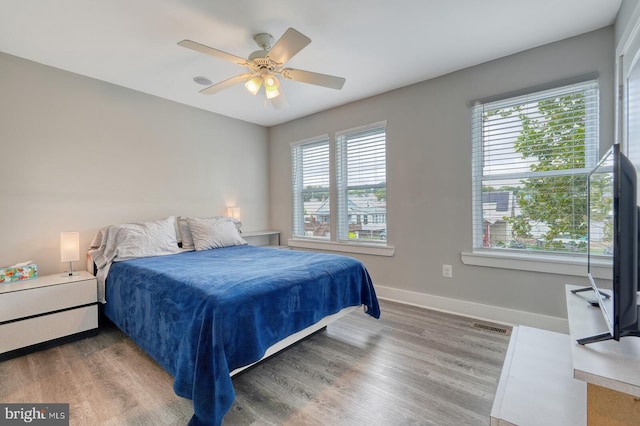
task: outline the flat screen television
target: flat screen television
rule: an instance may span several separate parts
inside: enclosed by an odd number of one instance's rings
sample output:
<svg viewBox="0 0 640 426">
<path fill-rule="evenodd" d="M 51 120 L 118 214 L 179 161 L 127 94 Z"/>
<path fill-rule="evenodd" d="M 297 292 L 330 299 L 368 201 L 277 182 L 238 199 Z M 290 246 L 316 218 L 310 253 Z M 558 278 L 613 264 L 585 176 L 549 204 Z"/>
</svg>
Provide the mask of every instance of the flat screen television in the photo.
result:
<svg viewBox="0 0 640 426">
<path fill-rule="evenodd" d="M 588 278 L 608 328 L 607 332 L 576 340 L 581 345 L 612 339 L 617 341 L 626 336 L 640 336 L 640 328 L 638 322 L 638 312 L 637 297 L 639 286 L 638 232 L 639 212 L 636 199 L 637 183 L 635 167 L 620 150 L 620 146 L 616 144 L 611 147 L 588 176 L 588 220 L 589 224 L 588 241 Z M 596 256 L 611 260 L 611 278 L 612 286 L 610 298 L 602 297 L 607 290 L 598 287 L 593 276 L 593 261 Z"/>
</svg>

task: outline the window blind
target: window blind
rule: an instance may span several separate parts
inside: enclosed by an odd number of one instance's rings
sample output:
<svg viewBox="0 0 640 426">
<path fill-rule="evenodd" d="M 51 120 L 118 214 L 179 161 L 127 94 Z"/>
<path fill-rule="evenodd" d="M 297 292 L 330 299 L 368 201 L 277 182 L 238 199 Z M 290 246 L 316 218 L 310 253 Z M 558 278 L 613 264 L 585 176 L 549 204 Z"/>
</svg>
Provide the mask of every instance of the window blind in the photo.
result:
<svg viewBox="0 0 640 426">
<path fill-rule="evenodd" d="M 297 237 L 315 237 L 328 238 L 330 234 L 330 205 L 329 201 L 330 181 L 330 159 L 329 140 L 327 136 L 321 138 L 292 145 L 292 177 L 293 199 L 293 234 Z"/>
<path fill-rule="evenodd" d="M 386 238 L 386 122 L 374 124 L 363 128 L 349 130 L 336 133 L 336 169 L 337 213 L 337 231 L 339 240 L 344 240 L 366 242 L 383 242 Z"/>
<path fill-rule="evenodd" d="M 498 101 L 475 105 L 472 109 L 473 240 L 474 248 L 503 248 L 551 251 L 581 251 L 581 245 L 586 250 L 582 237 L 586 236 L 587 174 L 598 162 L 599 110 L 598 82 L 594 80 Z"/>
</svg>

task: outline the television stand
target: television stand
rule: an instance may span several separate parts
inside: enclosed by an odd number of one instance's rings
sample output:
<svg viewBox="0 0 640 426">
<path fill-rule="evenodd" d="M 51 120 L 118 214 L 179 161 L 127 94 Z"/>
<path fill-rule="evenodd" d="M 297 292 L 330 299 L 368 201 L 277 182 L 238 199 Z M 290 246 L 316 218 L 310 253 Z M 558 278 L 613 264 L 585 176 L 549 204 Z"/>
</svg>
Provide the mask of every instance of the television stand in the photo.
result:
<svg viewBox="0 0 640 426">
<path fill-rule="evenodd" d="M 571 293 L 576 294 L 582 292 L 588 291 L 592 291 L 594 289 L 591 287 L 582 287 L 575 289 L 571 290 Z M 589 299 L 586 300 L 593 306 L 597 306 L 599 305 L 597 300 Z M 602 297 L 607 298 L 607 299 L 611 297 L 610 295 L 602 291 L 598 290 L 598 291 Z"/>
<path fill-rule="evenodd" d="M 613 339 L 613 336 L 608 332 L 604 332 L 606 333 L 599 334 L 592 336 L 584 338 L 581 338 L 576 340 L 579 345 L 584 345 L 592 343 L 604 341 Z"/>
<path fill-rule="evenodd" d="M 592 343 L 605 341 L 609 340 L 613 340 L 613 335 L 609 332 L 605 332 L 588 337 L 582 338 L 576 340 L 579 345 L 583 345 Z M 620 340 L 624 337 L 640 337 L 640 319 L 635 324 L 619 331 Z M 636 307 L 637 311 L 638 318 L 640 318 L 640 305 Z"/>
<path fill-rule="evenodd" d="M 573 378 L 587 382 L 587 424 L 594 425 L 629 424 L 640 425 L 640 370 L 637 366 L 640 361 L 640 338 L 622 338 L 618 341 L 610 340 L 599 341 L 592 346 L 575 344 L 570 345 L 572 357 Z M 608 328 L 601 313 L 595 309 L 585 309 L 583 302 L 576 297 L 569 296 L 577 286 L 567 286 L 566 294 L 567 312 L 570 334 L 570 341 L 574 342 L 585 336 L 591 336 Z"/>
</svg>

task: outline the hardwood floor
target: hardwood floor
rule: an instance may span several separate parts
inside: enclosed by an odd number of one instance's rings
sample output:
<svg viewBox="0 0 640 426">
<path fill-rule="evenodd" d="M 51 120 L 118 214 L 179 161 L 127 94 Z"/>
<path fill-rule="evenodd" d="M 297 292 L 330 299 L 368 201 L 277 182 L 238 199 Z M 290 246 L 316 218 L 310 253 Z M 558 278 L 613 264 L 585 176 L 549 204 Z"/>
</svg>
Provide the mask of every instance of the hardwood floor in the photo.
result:
<svg viewBox="0 0 640 426">
<path fill-rule="evenodd" d="M 236 401 L 224 419 L 224 426 L 235 425 L 488 425 L 490 411 L 508 343 L 508 336 L 471 326 L 471 319 L 389 302 L 381 301 L 382 316 L 378 321 L 357 310 L 312 337 L 235 377 Z M 185 425 L 193 414 L 192 402 L 174 395 L 171 377 L 115 327 L 103 328 L 97 336 L 0 363 L 0 402 L 70 403 L 71 425 Z"/>
</svg>

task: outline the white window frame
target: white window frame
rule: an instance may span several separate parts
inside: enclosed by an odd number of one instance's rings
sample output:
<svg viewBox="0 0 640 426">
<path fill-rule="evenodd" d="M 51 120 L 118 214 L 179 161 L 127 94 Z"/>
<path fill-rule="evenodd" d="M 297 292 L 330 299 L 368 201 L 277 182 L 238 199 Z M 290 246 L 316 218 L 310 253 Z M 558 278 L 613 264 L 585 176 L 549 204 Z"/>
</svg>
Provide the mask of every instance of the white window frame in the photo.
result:
<svg viewBox="0 0 640 426">
<path fill-rule="evenodd" d="M 478 160 L 482 154 L 482 105 L 488 105 L 487 109 L 491 108 L 512 106 L 527 101 L 535 102 L 551 93 L 559 95 L 572 92 L 581 87 L 592 90 L 595 85 L 596 106 L 594 110 L 588 110 L 586 114 L 595 114 L 596 120 L 587 120 L 587 125 L 592 126 L 588 131 L 587 150 L 587 167 L 581 170 L 574 169 L 570 172 L 587 173 L 598 162 L 599 116 L 599 89 L 597 79 L 560 86 L 548 90 L 532 91 L 527 95 L 506 97 L 501 99 L 474 103 L 472 110 L 472 143 L 473 147 L 472 162 L 472 183 L 473 187 L 472 216 L 473 239 L 471 252 L 462 252 L 462 263 L 472 265 L 555 273 L 569 275 L 584 276 L 587 261 L 586 254 L 558 253 L 544 251 L 538 252 L 533 252 L 525 250 L 508 250 L 482 247 L 482 227 L 484 222 L 482 207 L 482 185 L 484 180 L 482 174 L 482 162 Z M 525 176 L 514 176 L 518 178 Z"/>
<path fill-rule="evenodd" d="M 335 136 L 336 144 L 336 176 L 337 208 L 337 240 L 354 244 L 367 244 L 386 245 L 386 240 L 374 241 L 367 242 L 349 239 L 349 225 L 351 222 L 349 218 L 348 207 L 348 191 L 356 188 L 348 185 L 348 145 L 350 141 L 357 137 L 369 134 L 380 133 L 382 130 L 385 134 L 385 170 L 386 168 L 386 121 L 385 121 L 342 131 L 336 132 Z M 386 175 L 385 177 L 385 191 L 386 189 Z M 367 216 L 367 223 L 369 219 Z"/>
<path fill-rule="evenodd" d="M 388 243 L 388 229 L 386 240 L 365 242 L 350 240 L 344 235 L 339 236 L 339 228 L 348 229 L 348 216 L 343 209 L 341 213 L 338 205 L 345 205 L 344 201 L 338 201 L 342 192 L 346 197 L 346 189 L 343 190 L 339 182 L 345 175 L 343 171 L 343 164 L 344 154 L 338 151 L 345 149 L 342 145 L 335 141 L 345 135 L 384 127 L 386 137 L 386 121 L 382 121 L 339 132 L 332 135 L 324 135 L 291 143 L 292 163 L 292 182 L 293 210 L 292 214 L 293 236 L 287 241 L 288 245 L 295 248 L 314 249 L 341 252 L 386 256 L 392 256 L 395 248 Z M 329 143 L 330 196 L 330 216 L 331 230 L 329 238 L 313 237 L 304 234 L 304 217 L 302 178 L 302 171 L 299 166 L 301 148 L 326 141 L 328 138 Z M 385 210 L 384 218 L 388 218 L 388 211 Z"/>
<path fill-rule="evenodd" d="M 304 186 L 302 157 L 305 149 L 326 145 L 327 151 L 327 157 L 328 185 L 329 193 L 331 194 L 332 181 L 331 154 L 331 148 L 329 134 L 319 136 L 291 144 L 292 164 L 292 197 L 293 234 L 294 238 L 330 239 L 327 237 L 310 237 L 305 234 L 304 225 L 304 195 L 305 191 Z M 330 217 L 333 209 L 329 205 Z"/>
</svg>

